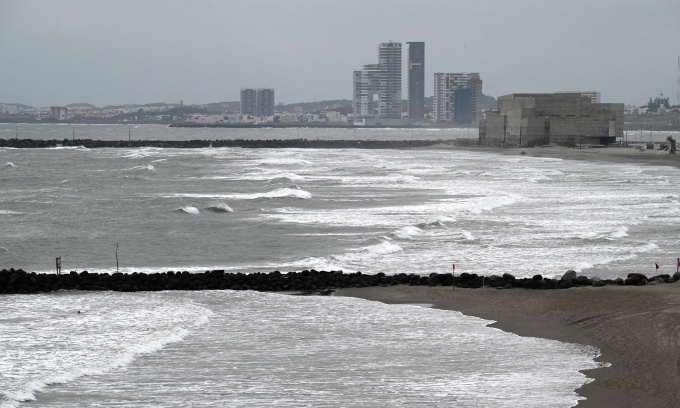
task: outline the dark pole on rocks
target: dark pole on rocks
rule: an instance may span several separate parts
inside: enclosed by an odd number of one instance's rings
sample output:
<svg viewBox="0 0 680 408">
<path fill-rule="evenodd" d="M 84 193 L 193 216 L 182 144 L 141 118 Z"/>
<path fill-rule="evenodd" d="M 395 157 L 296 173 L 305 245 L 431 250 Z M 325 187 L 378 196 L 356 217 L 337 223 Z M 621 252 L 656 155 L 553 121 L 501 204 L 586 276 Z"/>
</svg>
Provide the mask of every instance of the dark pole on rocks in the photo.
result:
<svg viewBox="0 0 680 408">
<path fill-rule="evenodd" d="M 119 271 L 118 254 L 118 242 L 116 245 L 116 268 L 117 272 Z"/>
<path fill-rule="evenodd" d="M 131 131 L 130 124 L 128 127 L 129 141 L 131 140 Z"/>
<path fill-rule="evenodd" d="M 56 257 L 56 274 L 59 275 L 61 274 L 61 257 Z"/>
<path fill-rule="evenodd" d="M 452 264 L 452 269 L 453 269 L 452 273 L 453 283 L 453 289 L 455 292 L 455 264 Z"/>
</svg>

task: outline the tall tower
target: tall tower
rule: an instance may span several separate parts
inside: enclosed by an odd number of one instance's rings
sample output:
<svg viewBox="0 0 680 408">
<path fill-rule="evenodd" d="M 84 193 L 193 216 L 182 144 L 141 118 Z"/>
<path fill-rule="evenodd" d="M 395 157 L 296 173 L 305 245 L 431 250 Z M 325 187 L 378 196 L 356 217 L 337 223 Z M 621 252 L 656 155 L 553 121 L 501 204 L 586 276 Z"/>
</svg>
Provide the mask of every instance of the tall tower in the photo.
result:
<svg viewBox="0 0 680 408">
<path fill-rule="evenodd" d="M 380 43 L 378 52 L 380 71 L 380 89 L 379 118 L 401 118 L 402 105 L 401 101 L 402 51 L 402 43 L 389 41 L 385 43 Z"/>
<path fill-rule="evenodd" d="M 424 42 L 408 42 L 408 108 L 409 118 L 416 119 L 420 119 L 424 118 L 424 101 L 425 59 L 425 49 Z"/>
</svg>

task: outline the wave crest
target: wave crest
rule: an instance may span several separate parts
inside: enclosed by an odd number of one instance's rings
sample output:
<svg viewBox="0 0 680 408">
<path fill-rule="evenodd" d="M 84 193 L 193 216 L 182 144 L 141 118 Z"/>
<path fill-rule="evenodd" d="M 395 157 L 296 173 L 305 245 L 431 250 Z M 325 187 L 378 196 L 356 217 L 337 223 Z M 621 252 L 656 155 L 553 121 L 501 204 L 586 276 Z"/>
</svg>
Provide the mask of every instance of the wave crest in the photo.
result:
<svg viewBox="0 0 680 408">
<path fill-rule="evenodd" d="M 203 209 L 210 211 L 217 213 L 230 213 L 235 211 L 228 205 L 224 203 L 218 203 L 220 204 L 211 205 Z"/>
<path fill-rule="evenodd" d="M 185 213 L 194 215 L 198 215 L 200 212 L 198 209 L 198 208 L 191 206 L 187 206 L 178 209 L 174 211 L 180 213 Z"/>
</svg>

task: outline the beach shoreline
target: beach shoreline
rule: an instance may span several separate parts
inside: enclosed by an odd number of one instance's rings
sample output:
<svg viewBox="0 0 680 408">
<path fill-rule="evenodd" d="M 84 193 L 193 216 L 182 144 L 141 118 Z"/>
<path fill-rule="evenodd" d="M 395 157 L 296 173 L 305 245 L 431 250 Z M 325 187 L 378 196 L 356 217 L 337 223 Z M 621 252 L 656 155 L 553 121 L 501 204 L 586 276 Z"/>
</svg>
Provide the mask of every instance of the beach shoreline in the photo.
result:
<svg viewBox="0 0 680 408">
<path fill-rule="evenodd" d="M 629 286 L 583 287 L 554 291 L 515 289 L 506 290 L 488 289 L 467 289 L 444 287 L 422 287 L 400 286 L 382 288 L 341 289 L 337 295 L 357 297 L 387 303 L 431 304 L 436 308 L 459 311 L 464 314 L 494 321 L 490 326 L 523 336 L 538 337 L 597 347 L 602 354 L 595 361 L 610 364 L 606 367 L 583 371 L 592 381 L 576 391 L 586 399 L 578 402 L 577 408 L 632 407 L 678 407 L 680 364 L 680 285 L 662 284 L 641 287 Z M 609 163 L 626 163 L 680 168 L 680 154 L 671 155 L 666 151 L 639 149 L 634 147 L 574 148 L 551 146 L 527 148 L 469 147 L 440 144 L 422 149 L 460 150 L 532 158 L 548 158 Z"/>
<path fill-rule="evenodd" d="M 585 287 L 554 291 L 514 289 L 467 289 L 447 287 L 424 287 L 400 285 L 389 287 L 342 289 L 337 292 L 338 296 L 356 297 L 391 304 L 430 304 L 439 309 L 459 311 L 464 314 L 494 321 L 490 326 L 523 336 L 537 337 L 597 347 L 602 353 L 596 360 L 611 366 L 584 371 L 585 375 L 594 380 L 575 391 L 587 399 L 579 401 L 577 408 L 630 407 L 677 407 L 680 394 L 677 380 L 680 370 L 680 285 L 661 284 L 644 286 L 627 286 Z"/>
<path fill-rule="evenodd" d="M 487 153 L 494 153 L 506 156 L 517 156 L 537 158 L 551 158 L 569 160 L 578 160 L 596 162 L 642 164 L 665 166 L 680 168 L 680 154 L 671 154 L 667 151 L 640 149 L 631 146 L 625 147 L 583 148 L 583 149 L 558 146 L 542 146 L 526 148 L 518 147 L 512 147 L 504 148 L 488 146 L 459 146 L 443 143 L 435 145 L 419 148 L 424 150 L 428 149 L 459 150 Z"/>
</svg>

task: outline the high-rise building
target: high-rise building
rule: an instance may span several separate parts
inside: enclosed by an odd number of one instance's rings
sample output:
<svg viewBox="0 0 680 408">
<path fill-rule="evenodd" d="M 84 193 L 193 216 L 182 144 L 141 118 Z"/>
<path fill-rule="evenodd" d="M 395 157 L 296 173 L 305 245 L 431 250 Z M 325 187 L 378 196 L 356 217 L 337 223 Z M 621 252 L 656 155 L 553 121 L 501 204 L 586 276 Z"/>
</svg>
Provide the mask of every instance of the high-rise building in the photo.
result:
<svg viewBox="0 0 680 408">
<path fill-rule="evenodd" d="M 365 64 L 362 70 L 354 70 L 353 75 L 353 110 L 355 117 L 370 117 L 377 116 L 381 118 L 401 118 L 402 105 L 401 100 L 401 67 L 402 43 L 390 42 L 379 44 L 378 57 L 378 64 Z"/>
<path fill-rule="evenodd" d="M 425 78 L 425 42 L 408 42 L 408 108 L 409 118 L 418 119 L 424 118 L 425 111 L 424 109 L 425 101 L 424 103 L 425 95 L 424 97 L 425 86 L 424 82 Z"/>
<path fill-rule="evenodd" d="M 390 42 L 379 44 L 379 63 L 381 70 L 379 116 L 381 118 L 401 118 L 402 106 L 402 96 L 401 92 L 402 74 L 402 44 L 398 42 Z"/>
<path fill-rule="evenodd" d="M 362 70 L 354 70 L 354 93 L 353 102 L 354 100 L 353 110 L 355 117 L 372 117 L 377 114 L 377 110 L 380 91 L 380 68 L 379 64 L 370 64 L 364 66 Z"/>
<path fill-rule="evenodd" d="M 241 114 L 264 117 L 274 115 L 275 96 L 275 92 L 273 88 L 241 88 L 240 94 Z"/>
<path fill-rule="evenodd" d="M 479 73 L 434 73 L 433 117 L 434 122 L 451 122 L 459 124 L 470 124 L 478 122 L 482 117 L 481 101 L 482 97 L 482 81 Z"/>
</svg>

